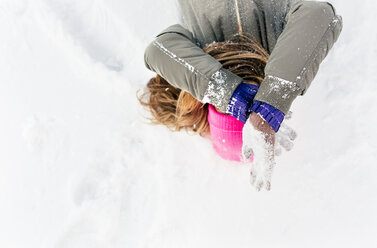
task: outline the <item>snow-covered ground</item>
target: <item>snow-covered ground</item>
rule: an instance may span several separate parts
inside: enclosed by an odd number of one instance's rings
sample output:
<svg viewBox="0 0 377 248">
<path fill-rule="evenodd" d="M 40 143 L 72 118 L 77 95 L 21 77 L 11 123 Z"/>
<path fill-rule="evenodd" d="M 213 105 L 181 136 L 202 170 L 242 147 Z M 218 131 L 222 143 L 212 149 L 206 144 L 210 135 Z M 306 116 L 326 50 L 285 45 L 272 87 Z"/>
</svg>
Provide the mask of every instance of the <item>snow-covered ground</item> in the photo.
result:
<svg viewBox="0 0 377 248">
<path fill-rule="evenodd" d="M 377 247 L 377 134 L 376 129 L 377 61 L 376 2 L 372 0 L 357 1 L 343 0 L 332 1 L 344 21 L 344 28 L 339 40 L 323 64 L 308 93 L 295 101 L 293 108 L 294 116 L 289 122 L 299 134 L 294 149 L 278 158 L 278 166 L 274 172 L 271 192 L 256 192 L 249 184 L 248 166 L 222 161 L 213 151 L 209 140 L 183 133 L 171 133 L 165 127 L 147 125 L 146 114 L 136 101 L 136 93 L 153 74 L 144 68 L 143 57 L 144 48 L 159 31 L 181 19 L 174 0 L 149 1 L 96 0 L 0 0 L 0 247 L 13 248 L 75 248 L 120 247 L 124 248 L 245 247 Z"/>
</svg>

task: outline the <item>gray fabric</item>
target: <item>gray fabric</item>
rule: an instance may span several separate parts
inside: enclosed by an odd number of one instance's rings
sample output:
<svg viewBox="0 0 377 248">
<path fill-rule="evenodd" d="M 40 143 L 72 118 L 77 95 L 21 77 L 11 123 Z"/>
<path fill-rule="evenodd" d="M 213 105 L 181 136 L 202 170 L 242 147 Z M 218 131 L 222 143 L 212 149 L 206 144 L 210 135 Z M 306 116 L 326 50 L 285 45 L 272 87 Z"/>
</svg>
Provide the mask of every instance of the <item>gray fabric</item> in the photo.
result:
<svg viewBox="0 0 377 248">
<path fill-rule="evenodd" d="M 222 68 L 221 64 L 201 50 L 205 45 L 215 41 L 225 41 L 238 32 L 241 26 L 243 32 L 251 33 L 271 55 L 265 69 L 266 77 L 254 99 L 269 103 L 286 114 L 297 95 L 305 93 L 317 72 L 320 64 L 337 39 L 342 28 L 342 20 L 340 16 L 335 15 L 335 11 L 329 3 L 312 1 L 276 0 L 179 0 L 184 17 L 185 28 L 180 25 L 174 25 L 161 32 L 145 51 L 145 61 L 147 68 L 157 73 L 166 79 L 169 83 L 190 93 L 199 101 L 211 103 L 225 112 L 231 95 L 238 85 L 242 82 L 242 78 Z M 236 19 L 239 12 L 240 22 Z"/>
<path fill-rule="evenodd" d="M 218 61 L 209 55 L 203 52 L 201 48 L 195 44 L 195 40 L 189 31 L 177 24 L 163 31 L 147 48 L 145 52 L 145 61 L 146 67 L 160 75 L 172 85 L 190 93 L 194 97 L 200 101 L 210 103 L 218 107 L 225 112 L 228 102 L 231 97 L 233 92 L 238 85 L 242 82 L 242 78 L 224 69 Z"/>
<path fill-rule="evenodd" d="M 342 20 L 340 16 L 336 16 L 333 8 L 330 4 L 321 2 L 300 2 L 292 8 L 286 17 L 287 21 L 286 27 L 279 37 L 265 69 L 266 76 L 254 100 L 262 101 L 274 106 L 286 114 L 297 95 L 302 95 L 306 92 L 318 71 L 320 64 L 326 56 L 336 41 L 342 29 Z"/>
<path fill-rule="evenodd" d="M 296 0 L 237 0 L 238 10 L 236 7 L 235 0 L 179 0 L 183 14 L 185 27 L 198 39 L 202 46 L 204 46 L 214 41 L 220 41 L 229 40 L 232 35 L 238 33 L 238 29 L 237 10 L 239 12 L 242 31 L 253 34 L 257 41 L 270 53 L 274 47 L 277 39 L 283 30 L 285 22 L 285 17 L 293 3 L 300 2 Z"/>
</svg>

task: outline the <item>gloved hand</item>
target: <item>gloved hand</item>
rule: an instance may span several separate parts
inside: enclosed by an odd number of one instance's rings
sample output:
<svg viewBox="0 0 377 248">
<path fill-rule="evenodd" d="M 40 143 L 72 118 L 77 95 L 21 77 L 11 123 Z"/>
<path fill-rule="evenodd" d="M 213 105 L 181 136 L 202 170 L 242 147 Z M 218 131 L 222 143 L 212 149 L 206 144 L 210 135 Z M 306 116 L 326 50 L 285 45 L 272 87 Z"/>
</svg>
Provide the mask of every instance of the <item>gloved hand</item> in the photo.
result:
<svg viewBox="0 0 377 248">
<path fill-rule="evenodd" d="M 251 184 L 256 187 L 257 191 L 260 191 L 263 187 L 267 190 L 271 190 L 271 179 L 273 170 L 276 164 L 273 156 L 281 154 L 281 147 L 288 151 L 293 148 L 293 141 L 297 136 L 296 132 L 290 127 L 283 122 L 279 130 L 276 134 L 269 124 L 259 115 L 253 112 L 245 125 L 243 131 L 243 146 L 242 151 L 245 161 L 254 153 L 254 162 L 251 164 L 250 179 Z M 291 111 L 286 116 L 286 120 L 291 119 Z"/>
<path fill-rule="evenodd" d="M 252 164 L 251 163 L 250 180 L 251 184 L 256 187 L 257 191 L 259 191 L 263 188 L 270 191 L 271 185 L 271 178 L 273 170 L 275 166 L 274 152 L 275 138 L 275 132 L 269 124 L 259 115 L 253 112 L 250 116 L 243 128 L 242 134 L 243 136 L 243 143 L 242 152 L 244 160 L 247 161 L 252 154 L 254 154 L 254 160 Z"/>
</svg>

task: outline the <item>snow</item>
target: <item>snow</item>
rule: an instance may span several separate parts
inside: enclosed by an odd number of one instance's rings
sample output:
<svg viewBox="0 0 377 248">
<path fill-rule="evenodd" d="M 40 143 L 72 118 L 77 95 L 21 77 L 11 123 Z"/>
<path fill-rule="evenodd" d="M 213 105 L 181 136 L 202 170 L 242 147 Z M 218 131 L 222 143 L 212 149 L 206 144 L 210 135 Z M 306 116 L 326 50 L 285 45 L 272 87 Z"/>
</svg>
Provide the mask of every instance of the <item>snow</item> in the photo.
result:
<svg viewBox="0 0 377 248">
<path fill-rule="evenodd" d="M 247 121 L 243 128 L 242 133 L 242 141 L 243 139 L 242 152 L 244 161 L 247 161 L 252 154 L 254 154 L 254 158 L 250 173 L 251 179 L 251 185 L 255 186 L 256 190 L 259 191 L 262 189 L 271 190 L 271 181 L 273 170 L 276 164 L 274 158 L 274 148 L 272 144 L 267 141 L 267 135 L 260 131 L 256 130 L 253 126 L 250 121 Z"/>
<path fill-rule="evenodd" d="M 225 72 L 221 69 L 213 73 L 208 82 L 208 85 L 203 97 L 202 100 L 203 103 L 209 103 L 220 108 L 220 106 L 224 106 L 224 98 L 226 98 L 229 93 L 229 88 L 235 88 L 235 82 L 229 82 L 229 80 L 227 84 L 224 83 L 227 81 L 227 76 Z"/>
<path fill-rule="evenodd" d="M 278 157 L 272 180 L 272 192 L 257 192 L 249 185 L 249 167 L 221 160 L 212 149 L 210 140 L 184 133 L 171 133 L 164 127 L 147 125 L 147 113 L 138 105 L 136 91 L 142 88 L 153 74 L 145 69 L 143 59 L 144 49 L 158 32 L 180 20 L 176 2 L 172 0 L 127 2 L 118 0 L 1 0 L 0 5 L 0 122 L 0 247 L 72 248 L 95 247 L 238 247 L 376 247 L 377 243 L 377 180 L 377 133 L 375 129 L 377 112 L 376 97 L 377 37 L 375 33 L 375 1 L 331 1 L 344 19 L 344 28 L 339 40 L 329 54 L 306 95 L 297 99 L 292 106 L 293 118 L 288 122 L 298 133 L 294 148 Z"/>
<path fill-rule="evenodd" d="M 295 82 L 293 82 L 280 78 L 276 76 L 267 75 L 266 78 L 271 79 L 272 83 L 273 81 L 274 83 L 272 86 L 272 90 L 276 91 L 280 91 L 282 87 L 287 88 L 291 88 L 295 90 L 298 88 L 298 87 Z M 301 79 L 300 75 L 297 79 Z M 305 68 L 304 69 L 305 71 Z"/>
</svg>

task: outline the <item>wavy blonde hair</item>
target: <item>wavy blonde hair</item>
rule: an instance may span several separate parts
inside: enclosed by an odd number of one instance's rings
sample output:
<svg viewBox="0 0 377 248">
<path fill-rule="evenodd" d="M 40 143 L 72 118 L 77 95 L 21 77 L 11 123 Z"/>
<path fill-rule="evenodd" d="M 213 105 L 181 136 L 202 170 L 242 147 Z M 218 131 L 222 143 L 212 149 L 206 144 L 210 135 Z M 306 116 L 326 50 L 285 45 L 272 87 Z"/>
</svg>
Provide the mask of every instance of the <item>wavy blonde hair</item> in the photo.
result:
<svg viewBox="0 0 377 248">
<path fill-rule="evenodd" d="M 147 85 L 147 90 L 140 96 L 138 96 L 139 102 L 149 110 L 152 115 L 150 119 L 153 124 L 163 124 L 173 131 L 179 131 L 183 129 L 206 137 L 210 132 L 207 118 L 208 110 L 208 105 L 202 103 L 196 99 L 189 93 L 172 86 L 164 79 L 159 74 L 155 77 L 150 79 Z M 244 82 L 260 85 L 264 77 L 264 71 L 269 55 L 261 45 L 250 35 L 246 33 L 234 35 L 229 41 L 221 42 L 214 42 L 203 48 L 205 52 L 213 57 L 221 63 L 224 68 L 239 76 L 244 79 Z"/>
</svg>

